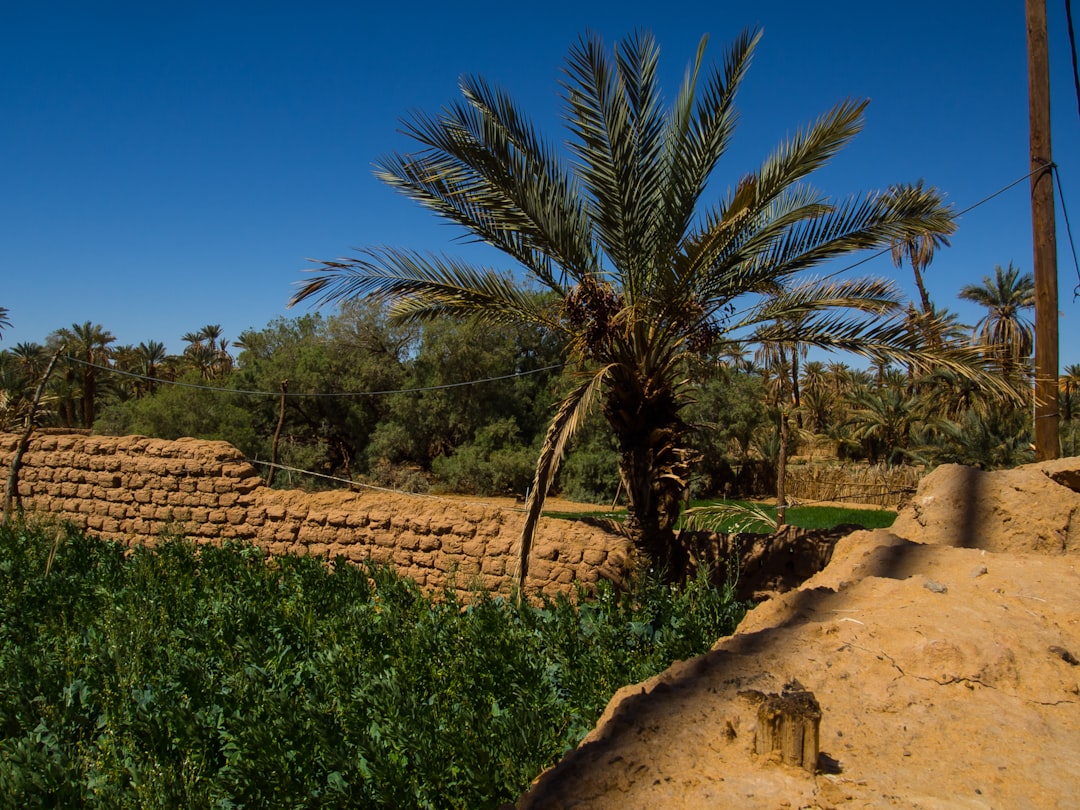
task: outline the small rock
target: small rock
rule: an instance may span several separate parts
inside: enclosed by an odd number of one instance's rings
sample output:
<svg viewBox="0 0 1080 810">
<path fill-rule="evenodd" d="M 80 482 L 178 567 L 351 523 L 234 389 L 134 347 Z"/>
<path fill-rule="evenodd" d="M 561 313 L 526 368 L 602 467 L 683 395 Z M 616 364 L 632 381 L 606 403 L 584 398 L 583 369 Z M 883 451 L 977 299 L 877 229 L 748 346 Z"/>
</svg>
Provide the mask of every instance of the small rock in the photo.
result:
<svg viewBox="0 0 1080 810">
<path fill-rule="evenodd" d="M 1067 663 L 1073 666 L 1080 664 L 1080 661 L 1069 651 L 1057 645 L 1049 647 L 1049 652 L 1057 656 Z"/>
<path fill-rule="evenodd" d="M 936 581 L 927 579 L 924 583 L 924 587 L 932 592 L 942 594 L 947 593 L 948 589 L 945 585 Z"/>
<path fill-rule="evenodd" d="M 976 578 L 987 574 L 988 570 L 986 566 L 977 566 L 972 572 L 972 578 Z"/>
</svg>

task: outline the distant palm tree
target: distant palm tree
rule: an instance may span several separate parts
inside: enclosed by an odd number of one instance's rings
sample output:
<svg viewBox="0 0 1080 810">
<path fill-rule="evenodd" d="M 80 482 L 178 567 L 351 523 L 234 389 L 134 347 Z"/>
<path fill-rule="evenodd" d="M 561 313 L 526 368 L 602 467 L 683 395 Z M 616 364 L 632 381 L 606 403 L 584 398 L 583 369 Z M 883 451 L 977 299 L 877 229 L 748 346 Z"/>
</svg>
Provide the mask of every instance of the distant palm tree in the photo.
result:
<svg viewBox="0 0 1080 810">
<path fill-rule="evenodd" d="M 1064 413 L 1063 417 L 1065 421 L 1073 420 L 1073 397 L 1080 392 L 1080 364 L 1070 364 L 1064 368 L 1063 372 L 1059 377 L 1059 384 L 1062 394 L 1062 400 Z"/>
<path fill-rule="evenodd" d="M 138 376 L 132 380 L 130 387 L 136 398 L 141 397 L 155 389 L 155 382 L 168 355 L 164 344 L 153 340 L 146 342 L 141 342 L 136 346 L 117 347 L 114 352 L 114 364 L 118 369 Z"/>
<path fill-rule="evenodd" d="M 115 337 L 99 325 L 87 321 L 81 324 L 72 324 L 71 328 L 63 328 L 52 333 L 53 342 L 64 345 L 66 354 L 75 362 L 68 364 L 66 380 L 75 386 L 69 386 L 69 392 L 78 392 L 79 406 L 82 428 L 92 428 L 94 419 L 99 367 L 108 365 L 111 352 L 110 344 L 115 341 Z M 67 412 L 67 419 L 74 422 L 71 408 Z"/>
<path fill-rule="evenodd" d="M 801 384 L 804 394 L 828 389 L 828 372 L 824 361 L 813 360 L 806 363 L 803 367 L 801 374 Z"/>
<path fill-rule="evenodd" d="M 209 380 L 223 377 L 233 368 L 233 361 L 227 350 L 229 342 L 224 338 L 221 326 L 217 324 L 209 324 L 197 331 L 184 334 L 181 339 L 189 344 L 183 354 L 199 372 L 204 379 Z"/>
<path fill-rule="evenodd" d="M 932 312 L 932 304 L 924 284 L 923 273 L 931 263 L 936 249 L 949 246 L 948 236 L 956 231 L 956 222 L 950 219 L 945 222 L 921 232 L 910 232 L 894 239 L 891 245 L 892 260 L 897 268 L 901 268 L 906 258 L 912 268 L 922 307 L 922 313 L 927 314 Z M 901 196 L 908 194 L 936 199 L 939 205 L 944 207 L 943 196 L 934 187 L 924 188 L 922 179 L 913 185 L 909 184 L 894 185 L 889 192 Z"/>
<path fill-rule="evenodd" d="M 861 444 L 863 450 L 873 463 L 882 460 L 890 466 L 900 463 L 911 455 L 913 448 L 913 433 L 923 425 L 922 411 L 924 404 L 920 398 L 912 397 L 897 386 L 888 386 L 873 390 L 864 390 L 853 395 L 845 422 L 850 438 Z"/>
<path fill-rule="evenodd" d="M 829 428 L 836 421 L 836 401 L 828 387 L 816 387 L 804 388 L 801 406 L 805 427 L 814 434 L 825 434 Z"/>
<path fill-rule="evenodd" d="M 40 344 L 33 342 L 20 342 L 15 345 L 11 352 L 22 372 L 30 377 L 38 376 L 44 372 L 48 359 L 48 354 L 46 348 Z"/>
<path fill-rule="evenodd" d="M 672 105 L 665 107 L 657 75 L 660 48 L 647 32 L 628 37 L 610 53 L 596 36 L 585 37 L 570 49 L 563 83 L 572 159 L 542 139 L 510 97 L 478 78 L 461 79 L 462 99 L 433 116 L 418 113 L 405 122 L 406 133 L 420 145 L 414 154 L 391 154 L 378 164 L 377 177 L 512 258 L 527 279 L 552 293 L 542 298 L 508 275 L 449 257 L 391 248 L 367 249 L 360 256 L 323 262 L 290 302 L 314 298 L 319 304 L 373 295 L 391 302 L 391 314 L 403 322 L 462 317 L 544 327 L 566 340 L 575 383 L 554 415 L 540 453 L 522 537 L 520 580 L 524 578 L 533 531 L 567 442 L 595 404 L 617 439 L 620 476 L 628 499 L 627 533 L 641 552 L 659 568 L 680 569 L 674 531 L 693 456 L 683 410 L 693 394 L 686 377 L 689 360 L 732 338 L 787 345 L 795 343 L 909 360 L 927 354 L 904 330 L 897 287 L 881 280 L 788 284 L 798 273 L 859 250 L 882 247 L 916 234 L 947 231 L 951 218 L 937 197 L 916 189 L 832 200 L 805 182 L 859 132 L 866 103 L 843 101 L 811 125 L 790 135 L 756 171 L 745 175 L 721 199 L 701 207 L 709 180 L 731 140 L 736 121 L 734 101 L 759 37 L 748 31 L 736 39 L 719 66 L 706 66 L 704 38 Z M 979 377 L 971 354 L 934 352 L 948 366 Z"/>
<path fill-rule="evenodd" d="M 141 342 L 136 348 L 136 353 L 140 366 L 140 373 L 152 379 L 157 379 L 159 368 L 168 355 L 165 345 L 157 341 L 153 340 L 146 342 Z"/>
<path fill-rule="evenodd" d="M 973 284 L 964 286 L 959 293 L 960 298 L 979 304 L 987 309 L 987 314 L 975 324 L 973 336 L 1000 365 L 1004 374 L 1009 375 L 1022 366 L 1032 351 L 1034 336 L 1032 323 L 1023 313 L 1036 305 L 1033 274 L 1020 275 L 1020 270 L 1010 262 L 1006 269 L 996 265 L 994 277 L 984 276 L 982 285 Z"/>
<path fill-rule="evenodd" d="M 9 312 L 5 307 L 0 307 L 0 333 L 4 329 L 10 327 L 11 323 L 9 319 Z"/>
</svg>

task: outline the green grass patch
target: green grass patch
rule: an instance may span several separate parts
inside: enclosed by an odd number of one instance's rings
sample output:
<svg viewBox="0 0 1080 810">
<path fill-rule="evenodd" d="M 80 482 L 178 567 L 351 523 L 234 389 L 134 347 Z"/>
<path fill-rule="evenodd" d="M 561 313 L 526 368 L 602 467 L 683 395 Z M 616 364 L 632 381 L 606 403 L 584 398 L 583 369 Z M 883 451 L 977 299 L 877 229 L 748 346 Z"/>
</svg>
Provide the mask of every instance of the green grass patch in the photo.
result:
<svg viewBox="0 0 1080 810">
<path fill-rule="evenodd" d="M 842 525 L 855 525 L 866 529 L 889 528 L 896 518 L 896 511 L 873 508 L 851 508 L 831 506 L 797 506 L 787 508 L 786 521 L 792 525 L 809 529 L 827 529 Z M 625 519 L 625 512 L 600 511 L 583 513 L 576 513 L 552 511 L 543 513 L 548 517 L 571 520 L 585 518 L 614 520 L 620 522 Z M 745 501 L 730 501 L 704 500 L 691 502 L 694 508 L 718 505 L 731 505 L 760 508 L 772 521 L 776 519 L 776 506 Z M 733 516 L 721 522 L 714 530 L 723 532 L 740 530 L 740 524 L 746 519 Z M 746 531 L 766 533 L 772 530 L 762 524 L 749 526 Z"/>
<path fill-rule="evenodd" d="M 713 589 L 704 576 L 680 589 L 648 581 L 621 595 L 608 588 L 577 606 L 565 598 L 525 607 L 479 592 L 465 605 L 449 590 L 431 599 L 390 569 L 290 556 L 269 559 L 253 546 L 194 547 L 176 540 L 126 555 L 121 547 L 76 531 L 10 525 L 0 528 L 0 793 L 9 807 L 210 808 L 297 807 L 492 808 L 513 799 L 590 729 L 615 690 L 701 652 L 734 628 L 744 611 L 729 589 Z"/>
</svg>

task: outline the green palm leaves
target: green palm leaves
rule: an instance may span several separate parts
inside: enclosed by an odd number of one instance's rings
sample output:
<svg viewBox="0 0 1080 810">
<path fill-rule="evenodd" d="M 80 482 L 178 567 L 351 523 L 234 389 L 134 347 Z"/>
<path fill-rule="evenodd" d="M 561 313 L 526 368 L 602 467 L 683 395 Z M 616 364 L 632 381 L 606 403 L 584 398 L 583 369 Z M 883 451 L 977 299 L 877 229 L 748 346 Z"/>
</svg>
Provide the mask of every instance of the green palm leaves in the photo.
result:
<svg viewBox="0 0 1080 810">
<path fill-rule="evenodd" d="M 1003 372 L 1007 373 L 1021 364 L 1031 354 L 1034 343 L 1033 327 L 1025 312 L 1035 308 L 1035 288 L 1032 273 L 1020 275 L 1020 269 L 1010 263 L 1007 268 L 995 267 L 995 277 L 984 276 L 982 285 L 971 284 L 962 288 L 959 295 L 963 299 L 977 303 L 986 308 L 987 313 L 975 326 L 975 336 L 1002 365 Z"/>
<path fill-rule="evenodd" d="M 651 34 L 635 33 L 608 50 L 596 35 L 583 36 L 568 52 L 562 84 L 569 153 L 543 138 L 510 96 L 476 77 L 461 80 L 461 98 L 435 115 L 417 113 L 404 122 L 417 151 L 386 156 L 377 165 L 378 178 L 512 259 L 516 276 L 443 256 L 387 247 L 320 264 L 293 296 L 292 304 L 311 298 L 321 303 L 366 296 L 388 300 L 397 319 L 473 317 L 491 322 L 519 321 L 542 325 L 563 335 L 582 378 L 557 411 L 538 468 L 532 513 L 538 514 L 555 466 L 582 410 L 598 402 L 620 443 L 620 472 L 629 498 L 630 531 L 650 555 L 670 541 L 689 461 L 681 412 L 687 400 L 685 361 L 724 341 L 754 339 L 817 345 L 914 362 L 931 351 L 917 341 L 899 313 L 900 293 L 882 281 L 801 281 L 796 275 L 856 250 L 882 248 L 929 233 L 951 233 L 953 219 L 937 193 L 918 186 L 833 200 L 806 183 L 812 173 L 828 163 L 862 128 L 865 101 L 844 101 L 783 141 L 763 163 L 710 204 L 705 201 L 711 179 L 736 130 L 735 99 L 760 35 L 746 30 L 731 43 L 717 65 L 706 64 L 703 38 L 673 102 L 666 105 L 658 79 L 659 47 Z M 948 366 L 978 375 L 972 355 L 949 359 Z"/>
</svg>

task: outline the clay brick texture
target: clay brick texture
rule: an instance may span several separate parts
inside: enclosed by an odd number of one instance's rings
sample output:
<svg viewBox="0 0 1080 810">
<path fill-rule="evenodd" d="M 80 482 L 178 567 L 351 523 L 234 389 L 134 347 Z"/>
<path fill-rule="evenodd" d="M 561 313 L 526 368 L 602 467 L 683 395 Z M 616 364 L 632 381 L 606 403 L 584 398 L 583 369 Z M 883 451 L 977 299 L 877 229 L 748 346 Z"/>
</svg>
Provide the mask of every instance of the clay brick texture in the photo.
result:
<svg viewBox="0 0 1080 810">
<path fill-rule="evenodd" d="M 18 492 L 24 511 L 70 522 L 108 540 L 152 546 L 164 536 L 181 536 L 198 543 L 250 542 L 274 554 L 292 553 L 390 564 L 430 592 L 453 586 L 464 598 L 475 587 L 509 594 L 524 513 L 492 505 L 372 490 L 315 492 L 268 489 L 254 467 L 230 443 L 189 439 L 170 441 L 137 436 L 119 437 L 45 433 L 32 436 L 19 471 Z M 627 575 L 630 547 L 623 537 L 583 523 L 542 518 L 531 557 L 528 592 L 575 593 L 577 582 L 589 586 L 604 578 L 620 581 Z M 15 434 L 0 434 L 0 474 L 6 482 L 17 443 Z"/>
</svg>

